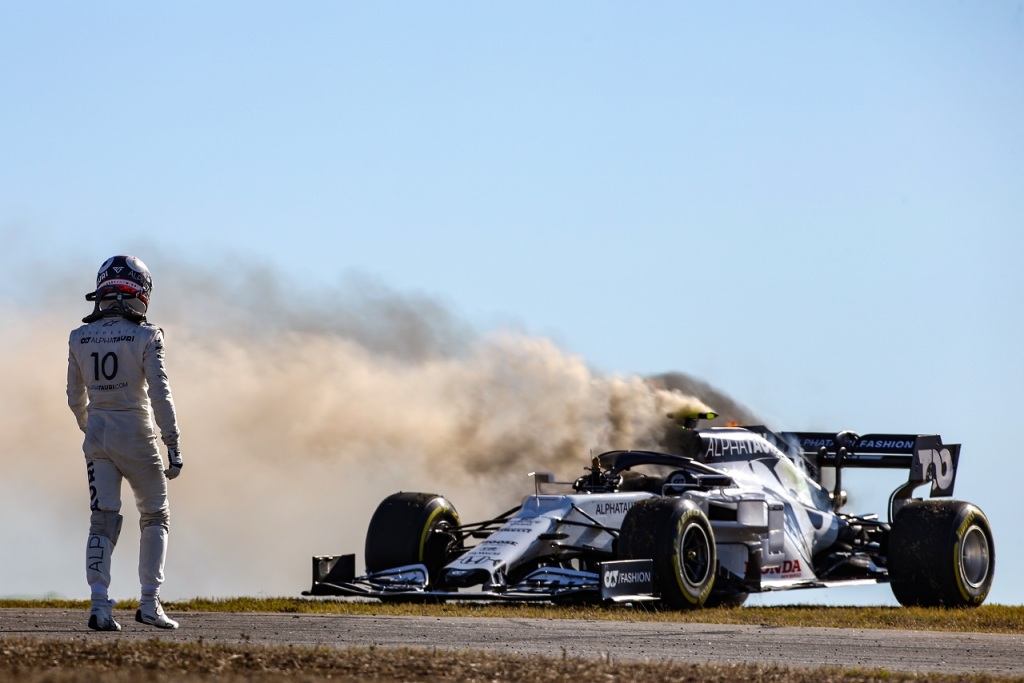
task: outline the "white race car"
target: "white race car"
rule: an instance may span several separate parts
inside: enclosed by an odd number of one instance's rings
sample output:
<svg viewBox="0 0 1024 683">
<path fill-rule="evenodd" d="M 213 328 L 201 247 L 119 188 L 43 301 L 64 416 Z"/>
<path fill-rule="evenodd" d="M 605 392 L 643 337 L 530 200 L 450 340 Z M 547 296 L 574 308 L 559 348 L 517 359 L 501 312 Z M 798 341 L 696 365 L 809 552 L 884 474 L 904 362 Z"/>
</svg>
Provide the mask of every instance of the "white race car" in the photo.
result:
<svg viewBox="0 0 1024 683">
<path fill-rule="evenodd" d="M 995 557 L 992 527 L 976 505 L 946 498 L 952 494 L 961 446 L 942 444 L 940 436 L 788 432 L 774 433 L 763 427 L 696 428 L 697 420 L 714 414 L 690 417 L 680 439 L 682 455 L 635 449 L 602 453 L 566 493 L 543 492 L 558 484 L 549 473 L 534 473 L 535 490 L 521 505 L 487 521 L 465 524 L 446 497 L 427 493 L 395 493 L 380 503 L 371 520 L 365 543 L 365 575 L 355 576 L 355 555 L 313 557 L 313 587 L 303 594 L 373 597 L 384 600 L 655 601 L 676 609 L 741 603 L 753 592 L 888 582 L 901 605 L 976 606 L 985 600 L 993 581 Z M 908 481 L 891 494 L 886 522 L 874 514 L 853 516 L 840 511 L 847 498 L 840 485 L 846 468 L 901 468 L 909 471 Z M 913 499 L 914 490 L 928 483 L 932 500 Z M 831 491 L 823 485 L 822 472 L 831 483 Z"/>
</svg>

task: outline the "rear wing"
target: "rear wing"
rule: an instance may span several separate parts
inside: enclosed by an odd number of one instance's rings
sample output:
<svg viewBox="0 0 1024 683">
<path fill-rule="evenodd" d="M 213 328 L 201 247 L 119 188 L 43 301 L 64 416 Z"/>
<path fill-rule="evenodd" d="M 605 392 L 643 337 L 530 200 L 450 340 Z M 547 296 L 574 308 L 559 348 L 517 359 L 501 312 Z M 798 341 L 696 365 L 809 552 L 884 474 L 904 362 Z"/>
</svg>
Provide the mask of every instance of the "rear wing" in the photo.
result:
<svg viewBox="0 0 1024 683">
<path fill-rule="evenodd" d="M 795 451 L 819 468 L 832 467 L 836 469 L 837 489 L 841 468 L 863 468 L 908 469 L 908 482 L 893 492 L 890 498 L 890 519 L 906 500 L 910 499 L 915 489 L 927 483 L 931 483 L 930 498 L 953 496 L 961 444 L 943 444 L 940 435 L 873 434 L 859 435 L 845 431 L 836 433 L 820 432 L 781 432 L 776 434 L 783 449 L 791 453 Z"/>
<path fill-rule="evenodd" d="M 812 456 L 819 466 L 836 466 L 838 458 L 840 467 L 906 469 L 910 470 L 909 482 L 915 482 L 919 485 L 932 482 L 931 497 L 952 496 L 961 444 L 943 444 L 940 435 L 867 434 L 860 436 L 846 432 L 834 433 L 812 432 L 783 432 L 778 435 L 791 446 L 795 445 L 805 457 Z"/>
</svg>

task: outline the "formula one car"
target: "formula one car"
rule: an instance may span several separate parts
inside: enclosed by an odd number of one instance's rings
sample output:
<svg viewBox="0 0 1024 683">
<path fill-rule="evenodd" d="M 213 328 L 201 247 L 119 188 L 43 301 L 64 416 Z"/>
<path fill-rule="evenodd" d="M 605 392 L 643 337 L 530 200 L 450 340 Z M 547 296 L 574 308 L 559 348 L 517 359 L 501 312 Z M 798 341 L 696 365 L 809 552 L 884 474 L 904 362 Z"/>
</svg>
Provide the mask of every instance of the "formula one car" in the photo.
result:
<svg viewBox="0 0 1024 683">
<path fill-rule="evenodd" d="M 463 523 L 453 505 L 440 494 L 400 492 L 385 498 L 372 516 L 365 542 L 365 575 L 355 576 L 355 554 L 313 557 L 313 585 L 304 595 L 360 596 L 387 600 L 468 600 L 636 602 L 655 601 L 673 609 L 742 604 L 750 593 L 805 588 L 888 582 L 901 605 L 976 607 L 986 599 L 994 578 L 995 552 L 991 526 L 982 510 L 970 503 L 946 499 L 953 491 L 961 445 L 942 444 L 940 436 L 768 431 L 765 427 L 697 428 L 697 419 L 715 417 L 707 413 L 687 418 L 678 454 L 640 450 L 617 450 L 600 454 L 566 494 L 542 492 L 557 484 L 549 473 L 533 473 L 536 491 L 520 505 L 484 522 Z M 890 494 L 887 522 L 874 515 L 843 514 L 842 472 L 849 468 L 893 468 L 909 470 L 908 481 Z M 913 491 L 928 483 L 932 500 L 913 499 Z"/>
</svg>

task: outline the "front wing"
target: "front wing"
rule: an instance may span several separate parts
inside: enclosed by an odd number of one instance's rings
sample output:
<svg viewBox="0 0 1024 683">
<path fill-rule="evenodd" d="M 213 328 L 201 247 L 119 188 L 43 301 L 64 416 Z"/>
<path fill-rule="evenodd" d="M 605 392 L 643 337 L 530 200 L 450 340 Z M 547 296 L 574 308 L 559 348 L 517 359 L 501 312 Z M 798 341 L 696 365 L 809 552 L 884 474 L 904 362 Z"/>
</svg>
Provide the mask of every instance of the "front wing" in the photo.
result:
<svg viewBox="0 0 1024 683">
<path fill-rule="evenodd" d="M 301 595 L 312 597 L 351 597 L 409 602 L 434 602 L 450 600 L 507 602 L 575 602 L 631 603 L 660 600 L 653 576 L 653 560 L 625 560 L 602 562 L 597 573 L 553 567 L 542 567 L 532 572 L 521 581 L 510 587 L 484 587 L 477 591 L 433 589 L 429 587 L 429 572 L 423 564 L 411 565 L 355 576 L 355 554 L 337 556 L 318 556 L 313 558 L 313 582 L 311 588 Z M 833 580 L 801 580 L 784 585 L 762 586 L 757 592 L 764 592 L 886 583 L 887 576 Z"/>
<path fill-rule="evenodd" d="M 649 560 L 625 560 L 600 563 L 598 573 L 555 567 L 540 567 L 512 586 L 485 586 L 477 591 L 431 589 L 428 569 L 423 564 L 403 566 L 358 576 L 354 573 L 355 555 L 339 556 L 318 556 L 313 558 L 313 582 L 310 590 L 302 593 L 307 596 L 343 596 L 408 601 L 479 600 L 521 602 L 540 602 L 584 600 L 598 602 L 632 602 L 658 600 L 653 579 L 653 562 Z"/>
</svg>

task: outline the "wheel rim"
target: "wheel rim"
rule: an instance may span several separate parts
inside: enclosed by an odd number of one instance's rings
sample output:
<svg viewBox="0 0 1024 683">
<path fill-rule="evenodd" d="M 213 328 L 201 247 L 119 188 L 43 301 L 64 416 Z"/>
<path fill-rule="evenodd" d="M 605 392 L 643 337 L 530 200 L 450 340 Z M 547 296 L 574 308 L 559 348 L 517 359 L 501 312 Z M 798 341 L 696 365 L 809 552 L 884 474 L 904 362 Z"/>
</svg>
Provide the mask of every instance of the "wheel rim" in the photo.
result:
<svg viewBox="0 0 1024 683">
<path fill-rule="evenodd" d="M 429 570 L 433 572 L 442 567 L 447 561 L 449 548 L 455 539 L 448 531 L 454 526 L 446 519 L 442 519 L 426 530 L 423 549 L 422 562 L 427 565 Z"/>
<path fill-rule="evenodd" d="M 984 584 L 988 576 L 990 561 L 990 550 L 987 536 L 979 526 L 971 526 L 966 533 L 961 543 L 960 556 L 959 560 L 961 572 L 967 584 L 974 588 L 978 588 Z"/>
<path fill-rule="evenodd" d="M 703 528 L 696 524 L 691 524 L 684 533 L 680 543 L 681 569 L 684 580 L 691 585 L 698 586 L 702 585 L 710 572 L 710 545 L 708 537 Z"/>
</svg>

